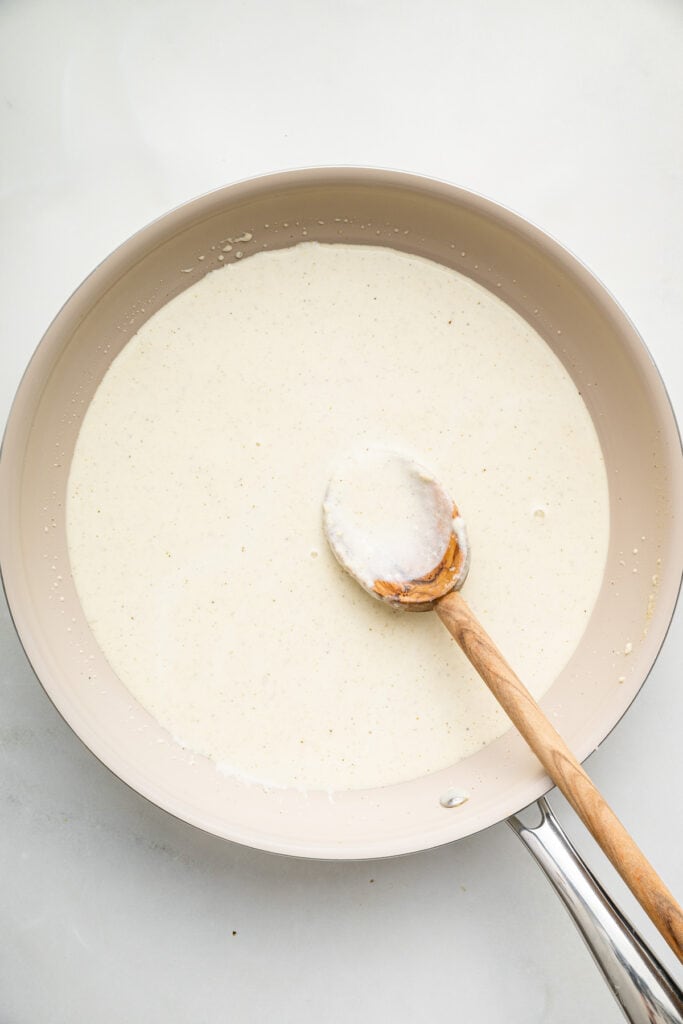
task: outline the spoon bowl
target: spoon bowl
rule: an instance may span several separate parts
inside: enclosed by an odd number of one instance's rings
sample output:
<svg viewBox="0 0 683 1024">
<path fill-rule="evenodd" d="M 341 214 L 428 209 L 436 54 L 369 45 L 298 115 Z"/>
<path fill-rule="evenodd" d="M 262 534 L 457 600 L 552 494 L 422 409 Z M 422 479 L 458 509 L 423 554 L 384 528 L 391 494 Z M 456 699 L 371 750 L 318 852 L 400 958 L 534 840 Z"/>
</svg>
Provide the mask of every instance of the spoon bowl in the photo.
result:
<svg viewBox="0 0 683 1024">
<path fill-rule="evenodd" d="M 411 458 L 394 451 L 377 447 L 365 450 L 341 460 L 330 479 L 323 504 L 323 523 L 326 536 L 337 561 L 373 596 L 411 611 L 430 611 L 436 601 L 464 584 L 469 568 L 469 547 L 465 525 L 457 506 L 431 472 Z"/>
</svg>

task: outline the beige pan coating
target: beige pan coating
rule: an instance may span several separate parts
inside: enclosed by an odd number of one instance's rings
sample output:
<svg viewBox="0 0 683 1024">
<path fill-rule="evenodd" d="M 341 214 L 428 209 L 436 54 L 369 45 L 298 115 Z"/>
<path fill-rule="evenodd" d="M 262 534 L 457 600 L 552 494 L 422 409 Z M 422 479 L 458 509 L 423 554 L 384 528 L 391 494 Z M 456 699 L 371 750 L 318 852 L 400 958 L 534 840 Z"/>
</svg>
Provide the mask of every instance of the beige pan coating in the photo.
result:
<svg viewBox="0 0 683 1024">
<path fill-rule="evenodd" d="M 452 186 L 402 174 L 361 169 L 321 169 L 285 173 L 234 185 L 189 203 L 141 231 L 112 254 L 79 288 L 48 330 L 23 379 L 8 424 L 0 466 L 0 554 L 5 585 L 15 623 L 30 660 L 52 700 L 89 748 L 123 780 L 168 811 L 217 835 L 265 849 L 296 855 L 333 858 L 375 857 L 412 851 L 460 838 L 510 815 L 549 789 L 550 782 L 514 730 L 449 770 L 383 789 L 339 793 L 332 803 L 325 794 L 264 790 L 218 774 L 210 762 L 166 742 L 163 730 L 133 699 L 108 666 L 90 634 L 69 575 L 63 504 L 71 456 L 85 408 L 113 358 L 151 314 L 203 273 L 225 261 L 306 240 L 390 245 L 452 266 L 488 287 L 534 324 L 564 364 L 584 396 L 603 447 L 610 487 L 611 537 L 605 581 L 582 643 L 541 704 L 580 759 L 596 748 L 628 707 L 653 663 L 668 628 L 680 582 L 683 539 L 673 528 L 683 500 L 683 479 L 679 436 L 663 384 L 639 336 L 618 306 L 591 275 L 557 244 L 507 210 Z M 453 788 L 469 795 L 458 808 L 444 809 L 439 798 Z M 224 253 L 225 239 L 242 239 Z"/>
</svg>

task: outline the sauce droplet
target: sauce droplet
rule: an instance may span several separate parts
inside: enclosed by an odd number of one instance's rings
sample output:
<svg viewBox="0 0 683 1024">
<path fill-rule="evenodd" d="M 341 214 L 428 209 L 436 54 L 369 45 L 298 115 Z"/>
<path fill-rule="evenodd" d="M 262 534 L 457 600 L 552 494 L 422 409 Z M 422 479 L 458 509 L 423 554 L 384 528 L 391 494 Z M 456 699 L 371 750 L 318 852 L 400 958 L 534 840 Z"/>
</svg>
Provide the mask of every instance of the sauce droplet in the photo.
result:
<svg viewBox="0 0 683 1024">
<path fill-rule="evenodd" d="M 454 789 L 448 789 L 440 798 L 440 803 L 442 807 L 449 809 L 461 806 L 468 801 L 469 796 L 461 791 Z"/>
</svg>

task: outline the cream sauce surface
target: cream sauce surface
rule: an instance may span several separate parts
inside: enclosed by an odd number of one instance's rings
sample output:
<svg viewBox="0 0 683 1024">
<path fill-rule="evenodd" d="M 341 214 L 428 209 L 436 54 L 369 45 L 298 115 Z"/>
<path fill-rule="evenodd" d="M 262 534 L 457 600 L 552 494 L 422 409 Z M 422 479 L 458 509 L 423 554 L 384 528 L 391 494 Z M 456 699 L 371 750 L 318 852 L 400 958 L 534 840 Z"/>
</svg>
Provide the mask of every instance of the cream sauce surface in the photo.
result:
<svg viewBox="0 0 683 1024">
<path fill-rule="evenodd" d="M 340 790 L 389 784 L 442 769 L 484 746 L 508 729 L 508 721 L 434 615 L 398 612 L 366 595 L 335 561 L 323 535 L 321 508 L 329 476 L 344 453 L 375 445 L 396 450 L 428 466 L 456 501 L 467 524 L 472 562 L 463 594 L 535 696 L 542 696 L 567 661 L 583 633 L 602 580 L 608 543 L 608 496 L 604 465 L 594 428 L 578 391 L 559 361 L 531 326 L 495 296 L 466 277 L 422 258 L 378 247 L 305 243 L 287 250 L 259 254 L 206 275 L 153 316 L 112 363 L 87 412 L 76 447 L 68 484 L 67 525 L 73 576 L 87 619 L 108 661 L 127 688 L 181 744 L 213 759 L 222 771 L 269 785 Z"/>
</svg>

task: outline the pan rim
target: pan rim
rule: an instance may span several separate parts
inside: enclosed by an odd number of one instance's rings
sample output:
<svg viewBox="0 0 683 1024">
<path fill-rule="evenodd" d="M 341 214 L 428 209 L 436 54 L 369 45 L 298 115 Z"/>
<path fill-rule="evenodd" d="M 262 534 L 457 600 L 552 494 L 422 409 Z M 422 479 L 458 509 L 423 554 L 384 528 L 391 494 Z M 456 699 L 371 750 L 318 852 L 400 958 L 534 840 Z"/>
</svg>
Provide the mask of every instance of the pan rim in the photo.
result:
<svg viewBox="0 0 683 1024">
<path fill-rule="evenodd" d="M 683 474 L 681 434 L 669 394 L 656 363 L 640 333 L 618 301 L 586 264 L 542 229 L 509 208 L 478 193 L 436 178 L 383 168 L 352 165 L 326 165 L 255 175 L 207 192 L 176 206 L 143 226 L 106 256 L 70 295 L 47 328 L 24 371 L 11 406 L 0 451 L 0 490 L 8 490 L 9 476 L 5 448 L 19 398 L 35 369 L 36 356 L 59 332 L 61 322 L 75 298 L 88 285 L 92 285 L 130 250 L 153 238 L 157 230 L 209 207 L 219 198 L 233 199 L 246 191 L 288 185 L 300 178 L 302 186 L 330 184 L 336 180 L 349 185 L 391 184 L 416 191 L 466 200 L 481 212 L 505 223 L 556 258 L 579 279 L 582 287 L 604 304 L 605 298 L 648 361 L 651 372 L 659 384 L 678 443 L 676 464 L 679 481 Z M 521 806 L 512 797 L 509 808 L 493 820 L 456 836 L 445 826 L 433 834 L 420 831 L 369 843 L 356 842 L 339 848 L 335 843 L 293 842 L 274 835 L 259 835 L 251 828 L 215 829 L 190 812 L 179 813 L 179 800 L 175 800 L 175 809 L 169 806 L 156 788 L 130 781 L 124 768 L 113 768 L 98 744 L 83 738 L 42 678 L 50 673 L 38 669 L 40 650 L 31 651 L 31 631 L 25 622 L 21 627 L 21 601 L 14 603 L 13 584 L 6 576 L 6 549 L 11 543 L 7 502 L 0 508 L 0 577 L 14 627 L 30 666 L 53 705 L 86 747 L 118 778 L 136 792 L 180 820 L 209 833 L 266 851 L 314 859 L 359 860 L 406 854 L 439 846 L 489 828 L 529 805 L 528 790 L 535 790 L 534 801 L 554 788 L 548 778 L 541 775 L 535 783 L 525 781 L 525 800 Z M 630 700 L 597 743 L 602 744 L 630 708 L 651 673 L 671 627 L 680 595 L 683 565 L 668 571 L 677 572 L 676 592 L 650 662 Z"/>
</svg>

